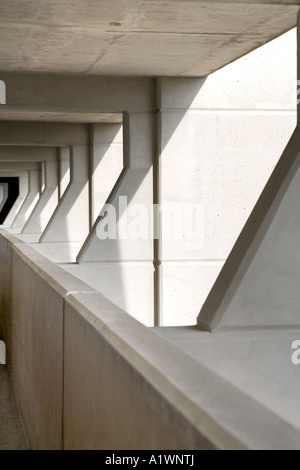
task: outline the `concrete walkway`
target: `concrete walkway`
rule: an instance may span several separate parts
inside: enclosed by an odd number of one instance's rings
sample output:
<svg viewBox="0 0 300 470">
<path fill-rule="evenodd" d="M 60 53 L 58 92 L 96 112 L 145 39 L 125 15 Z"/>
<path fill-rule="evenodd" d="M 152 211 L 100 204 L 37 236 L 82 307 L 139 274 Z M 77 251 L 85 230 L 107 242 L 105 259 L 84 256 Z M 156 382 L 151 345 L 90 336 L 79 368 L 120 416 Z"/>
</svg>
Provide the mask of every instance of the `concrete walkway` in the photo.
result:
<svg viewBox="0 0 300 470">
<path fill-rule="evenodd" d="M 16 414 L 15 406 L 11 397 L 6 366 L 0 364 L 0 450 L 24 450 L 21 437 L 20 428 L 17 421 Z"/>
</svg>

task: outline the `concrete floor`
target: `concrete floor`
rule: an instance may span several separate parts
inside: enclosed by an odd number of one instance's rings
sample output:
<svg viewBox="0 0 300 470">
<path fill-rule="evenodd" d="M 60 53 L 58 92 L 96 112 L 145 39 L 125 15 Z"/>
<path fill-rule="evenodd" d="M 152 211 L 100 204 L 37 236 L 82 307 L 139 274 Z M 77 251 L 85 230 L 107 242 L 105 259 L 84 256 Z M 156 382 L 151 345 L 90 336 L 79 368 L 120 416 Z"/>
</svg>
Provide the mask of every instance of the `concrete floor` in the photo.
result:
<svg viewBox="0 0 300 470">
<path fill-rule="evenodd" d="M 6 366 L 0 364 L 0 450 L 24 450 L 24 447 L 21 436 L 21 430 L 17 418 L 15 406 L 11 395 L 10 390 L 8 379 L 7 370 Z"/>
</svg>

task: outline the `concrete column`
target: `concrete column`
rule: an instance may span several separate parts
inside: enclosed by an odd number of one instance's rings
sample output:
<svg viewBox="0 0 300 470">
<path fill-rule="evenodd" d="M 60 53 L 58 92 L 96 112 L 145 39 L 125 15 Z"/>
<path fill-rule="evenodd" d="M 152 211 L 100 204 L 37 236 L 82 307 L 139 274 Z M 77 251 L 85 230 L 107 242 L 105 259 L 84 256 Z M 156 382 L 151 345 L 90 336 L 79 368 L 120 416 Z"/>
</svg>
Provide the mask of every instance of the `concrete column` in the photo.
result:
<svg viewBox="0 0 300 470">
<path fill-rule="evenodd" d="M 20 173 L 19 178 L 19 195 L 16 200 L 7 216 L 3 225 L 6 227 L 10 227 L 12 224 L 16 216 L 21 208 L 24 201 L 28 193 L 28 171 Z"/>
<path fill-rule="evenodd" d="M 52 216 L 44 230 L 39 242 L 83 242 L 86 238 L 89 232 L 89 148 L 85 145 L 71 147 L 70 160 L 70 183 Z"/>
<path fill-rule="evenodd" d="M 100 215 L 93 226 L 91 232 L 79 254 L 76 260 L 82 265 L 87 264 L 86 272 L 88 276 L 92 277 L 96 288 L 115 303 L 133 316 L 149 325 L 153 325 L 154 319 L 154 303 L 153 294 L 154 290 L 153 269 L 153 244 L 151 228 L 152 220 L 153 188 L 153 160 L 155 148 L 155 116 L 151 114 L 130 112 L 124 116 L 124 152 L 125 166 L 114 188 L 107 201 L 114 209 L 109 227 L 110 233 L 107 238 L 101 239 L 108 221 Z M 146 216 L 146 232 L 139 233 L 139 228 L 134 226 L 138 221 L 138 216 Z M 114 216 L 116 216 L 116 229 L 114 234 Z"/>
<path fill-rule="evenodd" d="M 5 204 L 8 197 L 8 183 L 0 183 L 0 212 Z"/>
<path fill-rule="evenodd" d="M 29 218 L 40 197 L 41 177 L 41 170 L 32 170 L 28 172 L 29 190 L 27 195 L 20 210 L 12 223 L 12 227 L 22 229 L 26 222 Z"/>
<path fill-rule="evenodd" d="M 23 234 L 37 234 L 42 233 L 46 226 L 58 203 L 58 162 L 50 160 L 44 162 L 45 174 L 45 187 L 38 201 L 33 210 L 22 231 Z"/>
<path fill-rule="evenodd" d="M 93 124 L 91 152 L 91 212 L 92 224 L 94 224 L 119 177 L 124 166 L 123 143 L 123 125 L 119 123 L 117 124 Z"/>
<path fill-rule="evenodd" d="M 154 142 L 153 141 L 154 117 L 151 115 L 142 115 L 129 114 L 126 119 L 125 125 L 127 134 L 125 142 L 125 164 L 123 172 L 108 201 L 116 210 L 117 216 L 117 238 L 108 238 L 101 240 L 97 235 L 97 228 L 100 233 L 100 225 L 104 223 L 100 214 L 97 219 L 89 236 L 78 257 L 78 262 L 110 261 L 147 259 L 152 261 L 153 255 L 153 249 L 150 228 L 146 239 L 133 239 L 126 229 L 130 231 L 130 227 L 126 223 L 122 224 L 122 217 L 130 216 L 125 211 L 127 207 L 130 214 L 130 207 L 136 204 L 144 204 L 150 214 L 153 202 L 153 184 L 152 175 L 153 153 Z M 119 201 L 122 196 L 128 200 Z"/>
</svg>

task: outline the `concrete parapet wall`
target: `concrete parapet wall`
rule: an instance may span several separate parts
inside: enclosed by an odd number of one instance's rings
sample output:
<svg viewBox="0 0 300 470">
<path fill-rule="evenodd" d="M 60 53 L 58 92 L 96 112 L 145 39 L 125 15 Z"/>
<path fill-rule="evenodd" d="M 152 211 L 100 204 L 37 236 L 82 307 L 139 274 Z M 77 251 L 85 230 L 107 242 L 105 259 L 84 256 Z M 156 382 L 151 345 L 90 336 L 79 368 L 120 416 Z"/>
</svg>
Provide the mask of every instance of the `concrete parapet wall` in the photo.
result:
<svg viewBox="0 0 300 470">
<path fill-rule="evenodd" d="M 198 449 L 293 448 L 298 446 L 300 432 L 288 424 L 190 357 L 152 330 L 145 327 L 88 286 L 45 258 L 31 247 L 1 229 L 0 236 L 1 270 L 0 297 L 1 315 L 0 322 L 8 352 L 8 359 L 19 408 L 26 426 L 30 446 L 34 449 Z"/>
<path fill-rule="evenodd" d="M 12 371 L 12 375 L 16 396 L 21 413 L 27 429 L 29 445 L 36 449 L 61 449 L 62 441 L 63 339 L 64 298 L 70 290 L 77 292 L 91 290 L 87 286 L 63 271 L 37 253 L 34 249 L 16 239 L 11 235 L 6 234 L 6 237 L 0 236 L 1 268 L 1 325 L 8 352 L 8 360 Z"/>
<path fill-rule="evenodd" d="M 30 443 L 34 449 L 61 449 L 62 435 L 61 423 L 62 405 L 62 383 L 63 379 L 62 368 L 63 324 L 63 297 L 49 282 L 34 269 L 23 251 L 23 247 L 20 247 L 20 251 L 13 250 L 12 259 L 12 352 L 12 372 L 17 396 L 29 436 Z"/>
</svg>

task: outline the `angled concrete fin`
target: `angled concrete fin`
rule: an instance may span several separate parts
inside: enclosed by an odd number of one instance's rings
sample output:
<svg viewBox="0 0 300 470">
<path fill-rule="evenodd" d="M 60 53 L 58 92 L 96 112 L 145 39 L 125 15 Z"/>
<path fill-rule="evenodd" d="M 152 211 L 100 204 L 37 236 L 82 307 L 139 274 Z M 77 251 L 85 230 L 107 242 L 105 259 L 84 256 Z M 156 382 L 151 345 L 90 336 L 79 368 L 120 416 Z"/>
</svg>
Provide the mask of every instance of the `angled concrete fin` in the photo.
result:
<svg viewBox="0 0 300 470">
<path fill-rule="evenodd" d="M 300 268 L 300 252 L 299 248 L 300 232 L 300 172 L 299 168 L 300 156 L 300 130 L 298 126 L 284 152 L 236 243 L 205 303 L 197 319 L 198 326 L 207 330 L 223 327 L 250 327 L 261 326 L 276 327 L 300 325 L 300 301 L 299 290 Z"/>
</svg>

